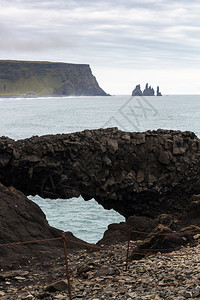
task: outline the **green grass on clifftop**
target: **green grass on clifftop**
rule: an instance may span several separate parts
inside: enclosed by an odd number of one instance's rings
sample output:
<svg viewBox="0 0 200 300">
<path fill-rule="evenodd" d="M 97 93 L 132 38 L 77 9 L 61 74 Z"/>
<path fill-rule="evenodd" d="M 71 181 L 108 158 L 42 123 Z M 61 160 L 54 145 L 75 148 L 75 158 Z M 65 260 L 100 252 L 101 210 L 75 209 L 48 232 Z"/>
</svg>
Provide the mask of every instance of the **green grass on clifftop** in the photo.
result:
<svg viewBox="0 0 200 300">
<path fill-rule="evenodd" d="M 30 95 L 30 94 L 38 96 L 43 95 L 58 95 L 62 96 L 75 95 L 97 95 L 102 96 L 107 95 L 99 86 L 94 76 L 93 76 L 89 65 L 83 64 L 58 63 L 52 62 L 41 62 L 19 61 L 5 60 L 7 61 L 0 61 L 0 96 L 9 96 Z"/>
</svg>

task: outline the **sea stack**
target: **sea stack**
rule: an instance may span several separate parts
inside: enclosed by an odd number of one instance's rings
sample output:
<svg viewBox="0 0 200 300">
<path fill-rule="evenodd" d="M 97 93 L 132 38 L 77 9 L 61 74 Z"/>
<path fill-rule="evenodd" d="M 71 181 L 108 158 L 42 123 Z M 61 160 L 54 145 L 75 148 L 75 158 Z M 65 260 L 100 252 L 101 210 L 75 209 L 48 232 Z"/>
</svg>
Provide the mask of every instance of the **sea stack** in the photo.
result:
<svg viewBox="0 0 200 300">
<path fill-rule="evenodd" d="M 155 91 L 153 87 L 151 87 L 151 84 L 149 87 L 148 83 L 146 83 L 145 88 L 143 91 L 143 93 L 140 86 L 140 84 L 136 85 L 135 89 L 132 92 L 132 96 L 155 96 Z M 159 86 L 157 86 L 157 89 L 156 96 L 162 96 L 161 92 L 159 90 Z"/>
<path fill-rule="evenodd" d="M 161 92 L 159 90 L 159 86 L 157 86 L 157 91 L 156 95 L 158 96 L 162 96 Z"/>
<path fill-rule="evenodd" d="M 155 94 L 155 93 L 154 89 L 150 86 L 149 87 L 147 82 L 144 90 L 143 93 L 144 96 L 154 96 Z"/>
<path fill-rule="evenodd" d="M 140 84 L 138 84 L 138 86 L 137 84 L 135 88 L 132 92 L 132 96 L 142 96 L 143 94 L 140 87 Z"/>
</svg>

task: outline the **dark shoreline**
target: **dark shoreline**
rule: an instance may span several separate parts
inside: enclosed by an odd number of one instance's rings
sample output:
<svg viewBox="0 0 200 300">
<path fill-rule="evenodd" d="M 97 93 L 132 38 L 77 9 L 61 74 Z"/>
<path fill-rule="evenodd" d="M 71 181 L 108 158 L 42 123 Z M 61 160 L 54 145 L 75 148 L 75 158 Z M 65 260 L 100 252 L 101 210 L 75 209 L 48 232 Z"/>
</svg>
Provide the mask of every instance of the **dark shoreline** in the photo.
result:
<svg viewBox="0 0 200 300">
<path fill-rule="evenodd" d="M 58 97 L 62 98 L 69 97 L 99 97 L 99 95 L 0 95 L 0 99 L 2 98 L 11 99 L 26 98 L 24 99 L 29 98 L 31 99 L 36 98 L 54 98 Z M 113 96 L 109 94 L 108 94 L 103 97 L 108 97 Z"/>
</svg>

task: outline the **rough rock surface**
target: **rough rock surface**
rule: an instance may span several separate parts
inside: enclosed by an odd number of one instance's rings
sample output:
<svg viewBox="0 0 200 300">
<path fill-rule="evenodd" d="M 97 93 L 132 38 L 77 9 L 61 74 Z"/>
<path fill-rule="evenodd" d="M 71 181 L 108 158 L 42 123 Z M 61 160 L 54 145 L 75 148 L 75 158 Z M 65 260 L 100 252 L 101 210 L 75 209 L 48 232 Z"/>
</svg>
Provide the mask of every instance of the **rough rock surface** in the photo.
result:
<svg viewBox="0 0 200 300">
<path fill-rule="evenodd" d="M 77 64 L 48 62 L 10 61 L 0 61 L 0 96 L 18 96 L 16 95 L 24 96 L 55 95 L 63 96 L 74 95 L 105 96 L 107 95 L 99 86 L 94 76 L 93 76 L 89 65 Z"/>
<path fill-rule="evenodd" d="M 137 84 L 135 88 L 132 92 L 132 96 L 142 96 L 143 94 L 141 90 L 140 83 L 138 86 Z"/>
<path fill-rule="evenodd" d="M 158 96 L 162 96 L 161 92 L 159 90 L 159 86 L 157 86 L 156 96 L 157 95 Z"/>
<path fill-rule="evenodd" d="M 172 251 L 174 249 L 178 249 L 185 246 L 189 243 L 195 246 L 195 236 L 200 235 L 200 202 L 195 204 L 195 211 L 193 208 L 193 202 L 186 213 L 182 215 L 174 214 L 175 215 L 167 214 L 161 214 L 155 219 L 139 216 L 132 216 L 128 218 L 127 222 L 122 222 L 118 224 L 110 224 L 104 234 L 103 238 L 99 241 L 98 241 L 97 245 L 110 245 L 122 242 L 126 242 L 130 233 L 130 239 L 135 241 L 140 240 L 142 241 L 139 246 L 135 249 L 135 253 L 132 254 L 132 259 L 140 259 L 144 256 L 150 253 L 154 253 L 159 251 L 164 253 Z M 137 254 L 142 251 L 142 256 Z"/>
<path fill-rule="evenodd" d="M 155 217 L 163 213 L 174 213 L 181 214 L 186 211 L 191 203 L 191 196 L 200 194 L 200 141 L 194 133 L 168 130 L 162 130 L 142 132 L 124 132 L 114 128 L 91 130 L 69 134 L 50 135 L 15 141 L 5 137 L 0 138 L 0 182 L 7 186 L 13 186 L 27 195 L 39 194 L 43 197 L 60 198 L 68 198 L 81 195 L 87 200 L 94 198 L 107 209 L 114 209 L 127 218 L 133 215 Z"/>
<path fill-rule="evenodd" d="M 143 96 L 154 96 L 155 94 L 155 93 L 154 89 L 150 86 L 149 87 L 147 82 L 145 88 L 143 92 Z"/>
<path fill-rule="evenodd" d="M 50 226 L 47 221 L 45 216 L 39 206 L 30 200 L 24 195 L 13 187 L 7 188 L 0 183 L 0 244 L 4 244 L 37 240 L 45 239 L 49 239 L 61 237 L 61 231 Z M 6 247 L 8 246 L 0 246 L 0 266 L 3 267 L 9 268 L 10 265 L 21 265 L 29 263 L 33 263 L 37 260 L 47 260 L 58 255 L 60 253 L 64 253 L 62 240 L 55 241 L 50 241 L 42 243 L 26 244 L 17 245 Z M 70 250 L 83 248 L 88 244 L 76 238 L 68 231 L 66 235 L 68 246 Z M 81 245 L 76 243 L 78 242 L 84 243 Z"/>
</svg>

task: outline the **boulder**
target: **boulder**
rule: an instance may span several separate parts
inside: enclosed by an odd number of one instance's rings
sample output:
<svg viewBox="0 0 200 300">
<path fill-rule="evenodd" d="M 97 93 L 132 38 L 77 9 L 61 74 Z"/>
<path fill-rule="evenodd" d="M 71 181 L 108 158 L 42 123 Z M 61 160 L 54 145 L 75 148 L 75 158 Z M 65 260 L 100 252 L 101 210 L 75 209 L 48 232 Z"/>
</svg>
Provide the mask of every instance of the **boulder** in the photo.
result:
<svg viewBox="0 0 200 300">
<path fill-rule="evenodd" d="M 0 247 L 0 266 L 9 269 L 11 265 L 19 266 L 23 264 L 28 264 L 37 260 L 55 259 L 60 255 L 64 254 L 63 240 L 54 240 L 41 243 L 22 244 L 8 245 L 6 244 L 49 239 L 60 238 L 62 233 L 61 231 L 49 225 L 44 214 L 37 204 L 28 199 L 28 198 L 19 191 L 12 187 L 6 187 L 0 184 L 0 245 L 6 245 Z M 85 248 L 86 243 L 74 237 L 72 233 L 68 232 L 66 235 L 68 249 L 71 251 L 77 249 Z M 17 270 L 17 275 L 24 275 L 24 273 L 19 273 Z M 81 241 L 82 245 L 79 244 Z"/>
<path fill-rule="evenodd" d="M 67 280 L 61 280 L 59 281 L 58 281 L 54 283 L 47 286 L 46 286 L 45 290 L 50 292 L 63 291 L 68 291 L 68 285 Z"/>
<path fill-rule="evenodd" d="M 180 232 L 176 232 L 172 231 L 169 227 L 159 224 L 138 246 L 133 249 L 131 254 L 130 257 L 131 260 L 135 260 L 140 259 L 147 255 L 155 254 L 160 253 L 165 253 L 177 250 L 184 246 L 188 245 L 189 243 L 192 247 L 192 245 L 196 245 L 196 242 L 194 237 L 198 231 L 200 234 L 200 227 L 191 227 L 183 228 Z"/>
</svg>

